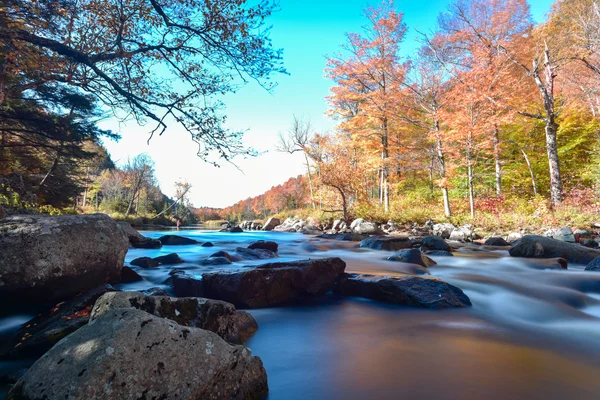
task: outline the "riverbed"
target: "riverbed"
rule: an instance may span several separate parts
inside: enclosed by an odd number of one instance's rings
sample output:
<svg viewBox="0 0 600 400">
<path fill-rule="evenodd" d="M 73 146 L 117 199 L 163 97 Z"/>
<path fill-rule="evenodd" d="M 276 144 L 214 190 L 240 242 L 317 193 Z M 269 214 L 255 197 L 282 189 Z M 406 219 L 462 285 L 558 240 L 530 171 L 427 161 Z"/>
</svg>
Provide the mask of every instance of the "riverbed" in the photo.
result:
<svg viewBox="0 0 600 400">
<path fill-rule="evenodd" d="M 568 270 L 546 269 L 548 262 L 511 258 L 506 249 L 473 245 L 458 248 L 454 257 L 432 256 L 438 264 L 428 269 L 431 275 L 461 287 L 474 304 L 471 308 L 433 311 L 384 304 L 357 298 L 343 298 L 331 294 L 315 300 L 296 305 L 250 311 L 258 322 L 259 329 L 246 345 L 263 360 L 268 376 L 270 392 L 269 399 L 394 399 L 403 398 L 450 399 L 600 399 L 600 273 L 584 271 L 584 265 L 569 265 Z M 146 279 L 141 282 L 116 286 L 123 290 L 139 290 L 154 287 L 170 289 L 164 282 L 172 268 L 184 269 L 189 275 L 199 275 L 205 272 L 265 263 L 264 260 L 240 262 L 225 266 L 200 266 L 200 261 L 219 250 L 232 251 L 259 239 L 276 241 L 279 245 L 279 261 L 340 256 L 347 264 L 346 271 L 385 275 L 398 275 L 418 271 L 413 265 L 385 260 L 392 252 L 361 249 L 358 242 L 344 242 L 291 233 L 263 232 L 226 233 L 202 230 L 187 230 L 173 233 L 212 243 L 215 247 L 189 246 L 164 246 L 160 250 L 129 249 L 125 263 L 142 256 L 154 257 L 175 252 L 186 262 L 179 265 L 137 270 Z M 19 314 L 0 319 L 0 333 L 12 331 L 27 320 L 28 315 Z M 145 231 L 144 235 L 157 239 L 166 232 Z"/>
</svg>

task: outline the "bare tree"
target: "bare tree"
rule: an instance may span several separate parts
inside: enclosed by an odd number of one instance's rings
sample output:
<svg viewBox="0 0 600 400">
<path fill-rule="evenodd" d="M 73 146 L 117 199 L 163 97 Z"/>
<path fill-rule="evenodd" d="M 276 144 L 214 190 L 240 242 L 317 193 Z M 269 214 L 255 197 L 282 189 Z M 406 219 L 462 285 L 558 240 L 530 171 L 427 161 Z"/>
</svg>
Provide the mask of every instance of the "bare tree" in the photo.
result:
<svg viewBox="0 0 600 400">
<path fill-rule="evenodd" d="M 126 217 L 130 214 L 134 201 L 139 194 L 141 188 L 147 183 L 148 183 L 153 176 L 154 170 L 154 163 L 148 154 L 143 153 L 136 156 L 131 160 L 129 160 L 124 169 L 131 176 L 133 184 L 128 203 L 128 207 L 126 213 Z"/>
</svg>

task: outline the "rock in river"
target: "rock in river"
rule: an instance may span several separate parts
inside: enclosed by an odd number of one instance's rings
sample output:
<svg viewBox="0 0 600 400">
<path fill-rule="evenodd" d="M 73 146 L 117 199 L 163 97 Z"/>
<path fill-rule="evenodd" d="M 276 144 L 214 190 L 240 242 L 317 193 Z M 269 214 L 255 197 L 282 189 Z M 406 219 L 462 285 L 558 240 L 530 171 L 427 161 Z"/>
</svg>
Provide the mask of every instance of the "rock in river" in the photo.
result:
<svg viewBox="0 0 600 400">
<path fill-rule="evenodd" d="M 271 231 L 277 226 L 281 224 L 281 221 L 277 218 L 269 218 L 264 225 L 262 229 L 265 231 Z"/>
<path fill-rule="evenodd" d="M 396 251 L 404 249 L 408 249 L 412 247 L 413 243 L 408 237 L 394 236 L 372 236 L 361 241 L 360 246 L 362 248 L 367 248 L 377 250 Z"/>
<path fill-rule="evenodd" d="M 515 242 L 509 251 L 510 255 L 514 257 L 535 258 L 563 258 L 572 263 L 581 264 L 587 264 L 595 258 L 600 256 L 600 250 L 593 249 L 582 246 L 578 244 L 574 244 L 546 237 L 533 235 L 527 235 Z"/>
<path fill-rule="evenodd" d="M 484 243 L 485 245 L 494 246 L 510 246 L 510 243 L 509 243 L 501 237 L 489 237 Z"/>
<path fill-rule="evenodd" d="M 0 219 L 0 304 L 7 301 L 42 302 L 64 299 L 107 282 L 119 281 L 129 240 L 115 222 L 105 214 L 89 215 L 52 216 L 34 215 L 17 215 Z"/>
<path fill-rule="evenodd" d="M 123 283 L 130 283 L 140 281 L 144 280 L 143 279 L 138 273 L 131 268 L 125 265 L 122 269 L 121 278 L 120 282 Z"/>
<path fill-rule="evenodd" d="M 243 308 L 255 308 L 266 307 L 288 302 L 301 297 L 311 297 L 324 295 L 332 288 L 336 280 L 342 276 L 346 266 L 345 262 L 338 258 L 325 258 L 266 264 L 255 268 L 228 272 L 221 272 L 207 273 L 202 275 L 204 287 L 204 297 L 212 298 L 226 301 Z"/>
<path fill-rule="evenodd" d="M 275 253 L 277 253 L 278 249 L 278 245 L 277 243 L 273 241 L 268 241 L 260 240 L 255 242 L 254 242 L 248 246 L 248 249 L 263 249 L 271 251 Z"/>
<path fill-rule="evenodd" d="M 119 227 L 127 236 L 130 243 L 132 247 L 137 248 L 153 249 L 157 249 L 162 247 L 162 243 L 158 240 L 145 237 L 141 234 L 127 222 L 117 222 Z"/>
<path fill-rule="evenodd" d="M 259 249 L 261 248 L 253 249 L 237 247 L 235 252 L 240 255 L 244 259 L 250 260 L 267 259 L 278 257 L 273 251 L 265 249 Z"/>
<path fill-rule="evenodd" d="M 176 235 L 165 235 L 157 239 L 164 245 L 190 245 L 197 244 L 200 243 L 196 240 Z"/>
<path fill-rule="evenodd" d="M 437 264 L 435 261 L 423 254 L 420 250 L 416 249 L 404 249 L 387 258 L 391 261 L 396 261 L 408 263 L 415 264 L 425 267 L 429 267 Z"/>
<path fill-rule="evenodd" d="M 436 250 L 451 251 L 451 247 L 442 237 L 438 236 L 428 236 L 423 238 L 421 242 L 424 250 Z"/>
<path fill-rule="evenodd" d="M 591 261 L 586 267 L 585 270 L 588 271 L 600 271 L 600 256 Z"/>
<path fill-rule="evenodd" d="M 176 322 L 180 325 L 205 329 L 214 332 L 229 343 L 241 344 L 245 343 L 247 339 L 255 333 L 258 328 L 257 323 L 251 315 L 244 311 L 237 311 L 232 304 L 221 301 L 195 297 L 185 298 L 179 298 L 155 296 L 146 296 L 137 292 L 114 292 L 105 294 L 97 300 L 92 310 L 90 318 L 92 320 L 113 309 L 122 308 L 133 308 L 140 309 L 161 318 L 166 318 Z"/>
<path fill-rule="evenodd" d="M 137 309 L 115 309 L 107 312 L 61 341 L 37 361 L 10 391 L 6 399 L 72 399 L 76 400 L 113 399 L 160 399 L 175 398 L 184 400 L 233 398 L 240 399 L 260 399 L 266 396 L 268 390 L 266 373 L 260 359 L 252 356 L 250 350 L 242 346 L 232 346 L 211 331 L 183 326 Z"/>
<path fill-rule="evenodd" d="M 346 296 L 358 296 L 388 303 L 434 309 L 438 309 L 471 306 L 470 298 L 460 289 L 443 281 L 434 278 L 410 275 L 397 277 L 351 274 L 346 274 L 338 281 L 333 292 Z"/>
</svg>

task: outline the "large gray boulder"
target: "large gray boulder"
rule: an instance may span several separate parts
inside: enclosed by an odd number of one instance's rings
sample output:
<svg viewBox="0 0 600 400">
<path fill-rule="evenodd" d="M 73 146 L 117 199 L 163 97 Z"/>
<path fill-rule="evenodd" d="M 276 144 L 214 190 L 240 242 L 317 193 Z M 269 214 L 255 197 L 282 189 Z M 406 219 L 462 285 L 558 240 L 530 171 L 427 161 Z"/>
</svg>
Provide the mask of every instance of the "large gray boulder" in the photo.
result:
<svg viewBox="0 0 600 400">
<path fill-rule="evenodd" d="M 336 280 L 343 275 L 346 263 L 338 258 L 328 258 L 324 259 L 306 260 L 265 264 L 255 268 L 229 272 L 222 272 L 206 273 L 202 275 L 204 297 L 226 301 L 243 308 L 255 308 L 266 307 L 289 302 L 301 297 L 312 297 L 324 295 L 332 288 Z"/>
<path fill-rule="evenodd" d="M 434 224 L 432 227 L 432 231 L 433 235 L 438 236 L 444 239 L 449 239 L 451 235 L 451 234 L 456 227 L 453 224 L 449 223 L 442 223 L 440 224 Z"/>
<path fill-rule="evenodd" d="M 395 277 L 354 274 L 345 274 L 334 287 L 334 292 L 346 296 L 357 296 L 394 304 L 433 309 L 439 309 L 471 306 L 470 298 L 460 289 L 443 281 L 434 278 L 410 275 Z"/>
<path fill-rule="evenodd" d="M 271 231 L 276 227 L 281 224 L 281 221 L 277 218 L 272 217 L 267 220 L 262 229 L 265 231 Z"/>
<path fill-rule="evenodd" d="M 136 248 L 157 249 L 162 247 L 162 244 L 159 240 L 155 239 L 148 238 L 142 235 L 134 228 L 130 224 L 126 222 L 117 222 L 120 229 L 125 233 L 128 238 L 129 242 L 132 247 Z"/>
<path fill-rule="evenodd" d="M 396 251 L 404 249 L 408 249 L 412 247 L 413 243 L 408 237 L 394 236 L 373 236 L 365 239 L 361 241 L 360 246 L 362 248 L 367 248 L 375 250 Z"/>
<path fill-rule="evenodd" d="M 360 234 L 379 234 L 383 233 L 383 232 L 376 223 L 365 221 L 361 218 L 360 218 L 353 221 L 350 227 L 353 233 Z"/>
<path fill-rule="evenodd" d="M 434 260 L 425 255 L 418 249 L 406 249 L 398 252 L 387 258 L 389 259 L 387 260 L 415 264 L 425 267 L 433 266 L 437 264 Z"/>
<path fill-rule="evenodd" d="M 0 302 L 9 301 L 43 302 L 64 299 L 107 282 L 119 280 L 128 244 L 127 237 L 114 221 L 104 213 L 93 215 L 50 216 L 34 215 L 20 215 L 3 218 L 0 223 Z"/>
<path fill-rule="evenodd" d="M 572 263 L 581 264 L 587 264 L 595 258 L 600 256 L 600 250 L 592 249 L 587 247 L 558 240 L 547 237 L 532 235 L 527 235 L 515 242 L 509 251 L 509 254 L 514 257 L 535 258 L 563 258 Z"/>
<path fill-rule="evenodd" d="M 107 312 L 61 341 L 37 361 L 10 391 L 6 399 L 72 399 L 76 400 L 113 399 L 160 399 L 175 398 L 184 400 L 233 398 L 240 399 L 259 399 L 265 397 L 268 391 L 266 372 L 259 358 L 251 356 L 250 350 L 242 346 L 232 346 L 211 331 L 183 326 L 136 309 L 115 309 Z"/>
<path fill-rule="evenodd" d="M 90 320 L 95 319 L 113 309 L 124 308 L 131 308 L 140 309 L 156 316 L 174 321 L 181 325 L 205 329 L 214 332 L 229 343 L 242 344 L 257 331 L 258 325 L 252 316 L 244 311 L 237 311 L 232 304 L 221 301 L 195 297 L 185 298 L 178 298 L 158 296 L 149 296 L 136 292 L 115 292 L 105 294 L 97 300 L 92 310 Z"/>
</svg>

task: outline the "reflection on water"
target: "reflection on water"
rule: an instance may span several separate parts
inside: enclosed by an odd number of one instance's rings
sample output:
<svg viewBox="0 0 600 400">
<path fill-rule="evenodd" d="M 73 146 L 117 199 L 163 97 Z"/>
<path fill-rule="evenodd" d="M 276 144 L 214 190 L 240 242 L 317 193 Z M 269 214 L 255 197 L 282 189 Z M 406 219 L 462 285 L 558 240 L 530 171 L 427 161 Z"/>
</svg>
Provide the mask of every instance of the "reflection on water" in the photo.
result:
<svg viewBox="0 0 600 400">
<path fill-rule="evenodd" d="M 251 311 L 260 328 L 247 345 L 264 361 L 269 379 L 270 399 L 346 398 L 509 399 L 600 398 L 600 273 L 583 271 L 583 266 L 569 265 L 569 270 L 562 270 L 555 261 L 536 261 L 510 258 L 506 250 L 481 246 L 459 248 L 454 257 L 431 257 L 439 264 L 429 268 L 430 274 L 464 289 L 474 305 L 468 309 L 435 311 L 413 309 L 376 303 L 368 300 L 342 298 L 332 295 L 302 305 Z M 199 266 L 201 260 L 220 250 L 232 252 L 258 239 L 274 240 L 280 244 L 279 261 L 338 256 L 347 262 L 347 271 L 394 275 L 415 272 L 414 265 L 386 261 L 391 252 L 360 249 L 357 242 L 332 241 L 298 234 L 266 232 L 223 233 L 197 230 L 167 232 L 214 243 L 215 247 L 187 246 L 165 246 L 160 250 L 130 249 L 126 262 L 142 256 L 156 257 L 176 251 L 186 262 L 176 267 L 198 276 L 205 272 L 261 264 L 264 260 L 240 262 L 225 266 Z M 146 281 L 119 286 L 126 290 L 136 290 L 159 286 L 169 289 L 164 283 L 172 266 L 138 271 Z M 155 239 L 166 233 L 154 231 L 143 233 Z"/>
</svg>

